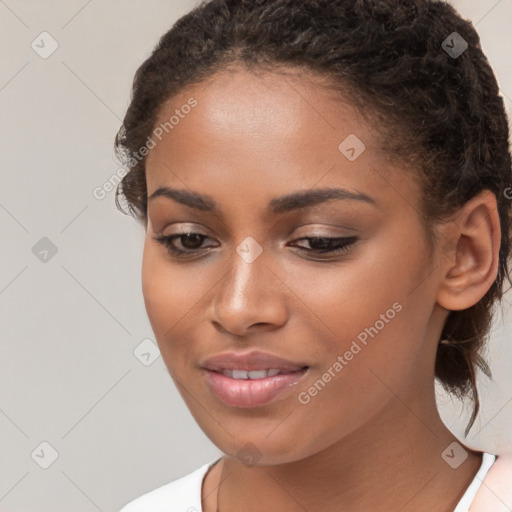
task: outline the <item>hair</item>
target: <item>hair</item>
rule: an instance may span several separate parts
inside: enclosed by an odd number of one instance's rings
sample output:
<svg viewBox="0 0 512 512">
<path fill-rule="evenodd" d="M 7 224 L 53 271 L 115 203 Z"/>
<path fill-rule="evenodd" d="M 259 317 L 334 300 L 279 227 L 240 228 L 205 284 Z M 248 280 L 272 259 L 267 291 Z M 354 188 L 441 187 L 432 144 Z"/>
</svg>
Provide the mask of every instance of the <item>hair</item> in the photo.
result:
<svg viewBox="0 0 512 512">
<path fill-rule="evenodd" d="M 119 200 L 123 199 L 129 212 L 147 227 L 147 191 L 144 159 L 138 155 L 156 126 L 157 119 L 165 103 L 188 86 L 199 83 L 233 65 L 244 65 L 247 69 L 277 72 L 292 69 L 327 79 L 330 88 L 341 93 L 366 117 L 377 120 L 375 134 L 389 160 L 407 163 L 421 186 L 422 198 L 418 207 L 430 248 L 435 240 L 436 223 L 445 221 L 469 200 L 486 188 L 496 196 L 501 229 L 501 239 L 497 277 L 481 300 L 470 308 L 450 312 L 443 328 L 435 359 L 435 376 L 447 391 L 462 399 L 469 394 L 475 405 L 466 431 L 467 435 L 479 411 L 476 377 L 478 367 L 490 377 L 490 370 L 480 353 L 489 336 L 494 304 L 502 298 L 505 278 L 512 284 L 509 272 L 511 252 L 511 163 L 508 120 L 493 71 L 481 48 L 479 37 L 471 22 L 462 19 L 451 5 L 443 1 L 429 0 L 237 0 L 205 0 L 175 23 L 160 39 L 151 54 L 136 71 L 131 92 L 131 100 L 121 127 L 115 137 L 115 153 L 128 170 L 116 191 L 116 205 L 127 214 Z M 454 46 L 454 38 L 468 46 L 459 56 L 449 54 L 445 45 Z"/>
</svg>

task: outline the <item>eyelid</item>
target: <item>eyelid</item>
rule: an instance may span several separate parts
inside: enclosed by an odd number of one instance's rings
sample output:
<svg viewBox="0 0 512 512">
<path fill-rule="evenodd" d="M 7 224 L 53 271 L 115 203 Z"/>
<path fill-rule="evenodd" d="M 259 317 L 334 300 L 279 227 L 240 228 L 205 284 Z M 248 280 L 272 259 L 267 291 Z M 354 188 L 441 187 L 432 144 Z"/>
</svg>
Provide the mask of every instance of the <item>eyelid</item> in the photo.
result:
<svg viewBox="0 0 512 512">
<path fill-rule="evenodd" d="M 177 234 L 184 234 L 195 233 L 208 236 L 210 237 L 211 230 L 205 226 L 201 224 L 187 221 L 175 221 L 169 224 L 165 224 L 162 228 L 157 230 L 153 229 L 153 232 L 157 235 L 167 236 L 171 236 Z M 172 227 L 173 231 L 170 231 Z"/>
<path fill-rule="evenodd" d="M 291 232 L 286 235 L 287 239 L 291 238 L 295 239 L 304 237 L 309 238 L 346 238 L 358 235 L 361 230 L 347 226 L 342 226 L 338 224 L 320 224 L 316 222 L 314 223 L 305 224 L 293 229 Z"/>
</svg>

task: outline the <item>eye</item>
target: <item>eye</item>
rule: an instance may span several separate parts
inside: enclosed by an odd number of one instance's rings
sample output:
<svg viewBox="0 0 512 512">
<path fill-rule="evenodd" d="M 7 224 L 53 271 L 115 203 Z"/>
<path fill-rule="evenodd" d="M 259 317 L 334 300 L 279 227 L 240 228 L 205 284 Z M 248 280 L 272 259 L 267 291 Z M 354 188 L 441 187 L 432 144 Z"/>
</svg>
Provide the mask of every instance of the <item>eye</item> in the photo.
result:
<svg viewBox="0 0 512 512">
<path fill-rule="evenodd" d="M 307 253 L 336 255 L 348 251 L 351 246 L 355 244 L 358 240 L 358 236 L 344 237 L 318 237 L 304 237 L 297 240 L 297 241 L 306 240 L 312 249 L 308 249 L 303 247 L 298 247 L 299 250 Z"/>
<path fill-rule="evenodd" d="M 206 248 L 202 247 L 201 246 L 204 240 L 209 238 L 208 236 L 200 233 L 192 232 L 185 232 L 166 236 L 162 235 L 153 237 L 154 240 L 164 246 L 170 254 L 176 257 L 186 258 L 187 257 L 196 256 L 199 251 Z M 183 248 L 184 249 L 176 247 L 174 243 L 175 240 L 179 240 Z"/>
<path fill-rule="evenodd" d="M 179 258 L 193 258 L 205 253 L 204 249 L 209 248 L 201 246 L 205 240 L 210 238 L 207 235 L 195 232 L 185 232 L 166 236 L 162 235 L 152 237 L 154 240 L 165 247 L 172 256 Z M 348 251 L 351 246 L 355 244 L 358 240 L 358 236 L 344 237 L 304 237 L 295 241 L 306 240 L 311 248 L 297 247 L 300 252 L 312 254 L 323 254 L 336 255 Z M 182 248 L 176 247 L 175 242 L 176 240 L 180 242 Z"/>
</svg>

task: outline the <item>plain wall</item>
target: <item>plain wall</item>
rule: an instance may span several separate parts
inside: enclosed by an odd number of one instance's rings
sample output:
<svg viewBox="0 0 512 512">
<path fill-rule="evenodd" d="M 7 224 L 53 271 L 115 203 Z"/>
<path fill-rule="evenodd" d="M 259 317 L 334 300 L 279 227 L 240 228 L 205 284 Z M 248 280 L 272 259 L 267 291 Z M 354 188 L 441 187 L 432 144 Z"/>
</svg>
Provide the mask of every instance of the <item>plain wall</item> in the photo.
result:
<svg viewBox="0 0 512 512">
<path fill-rule="evenodd" d="M 198 428 L 173 384 L 160 357 L 147 367 L 133 354 L 144 339 L 154 340 L 144 307 L 140 282 L 143 230 L 133 219 L 116 211 L 113 191 L 96 200 L 92 191 L 107 182 L 120 168 L 113 155 L 113 140 L 128 105 L 132 76 L 161 36 L 175 21 L 197 3 L 192 1 L 36 1 L 0 1 L 0 163 L 1 167 L 0 214 L 2 237 L 0 288 L 1 355 L 0 362 L 0 511 L 9 512 L 115 511 L 136 496 L 189 472 L 221 453 Z M 512 319 L 509 294 L 504 318 L 497 317 L 488 356 L 496 381 L 481 380 L 482 412 L 466 443 L 493 452 L 512 451 L 512 425 L 511 347 Z M 482 39 L 483 47 L 495 69 L 508 110 L 512 112 L 512 72 L 510 63 L 512 0 L 488 1 L 470 0 L 454 2 L 464 16 L 474 21 Z M 456 434 L 461 436 L 468 416 L 461 413 L 456 402 L 440 392 L 439 401 L 444 420 Z M 49 58 L 43 58 L 30 46 L 34 40 L 39 52 L 49 51 L 52 41 L 40 32 L 47 31 L 59 46 Z M 51 462 L 52 448 L 59 456 L 46 470 L 40 466 Z"/>
</svg>

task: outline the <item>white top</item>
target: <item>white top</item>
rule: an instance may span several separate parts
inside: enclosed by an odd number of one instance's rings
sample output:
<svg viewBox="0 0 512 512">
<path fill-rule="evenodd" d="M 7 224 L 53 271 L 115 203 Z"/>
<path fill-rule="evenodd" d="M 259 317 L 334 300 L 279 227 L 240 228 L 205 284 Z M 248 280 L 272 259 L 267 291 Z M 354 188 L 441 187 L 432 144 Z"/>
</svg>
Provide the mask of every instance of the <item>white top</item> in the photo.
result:
<svg viewBox="0 0 512 512">
<path fill-rule="evenodd" d="M 201 502 L 202 482 L 210 467 L 220 460 L 219 457 L 208 462 L 192 472 L 180 478 L 144 494 L 125 505 L 119 512 L 203 512 Z M 453 512 L 467 512 L 486 474 L 495 461 L 497 456 L 484 452 L 480 468 L 459 502 Z"/>
<path fill-rule="evenodd" d="M 475 496 L 481 485 L 483 480 L 490 468 L 496 460 L 496 456 L 485 452 L 483 454 L 482 463 L 477 473 L 454 510 L 454 512 L 468 512 L 469 508 L 473 502 Z"/>
</svg>

